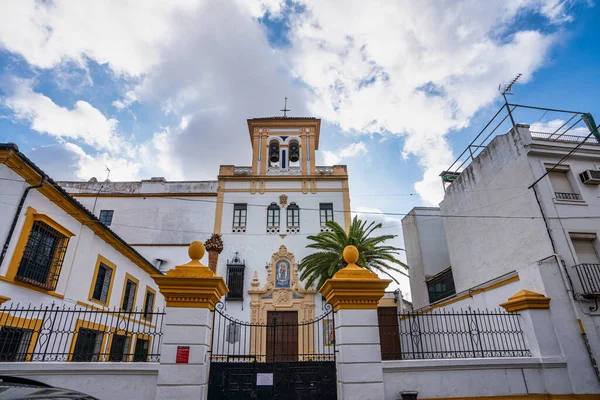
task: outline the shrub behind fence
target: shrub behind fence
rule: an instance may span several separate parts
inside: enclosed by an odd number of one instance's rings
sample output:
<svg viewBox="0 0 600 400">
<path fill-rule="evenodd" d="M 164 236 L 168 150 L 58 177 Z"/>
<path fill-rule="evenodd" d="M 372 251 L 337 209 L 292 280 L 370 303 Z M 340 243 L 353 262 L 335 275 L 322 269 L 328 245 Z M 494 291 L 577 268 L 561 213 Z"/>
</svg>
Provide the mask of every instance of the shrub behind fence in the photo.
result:
<svg viewBox="0 0 600 400">
<path fill-rule="evenodd" d="M 0 308 L 0 361 L 7 362 L 31 361 L 96 362 L 159 362 L 164 311 L 124 311 L 116 309 L 112 310 L 77 306 L 71 307 L 52 305 L 38 307 L 14 305 Z"/>
</svg>

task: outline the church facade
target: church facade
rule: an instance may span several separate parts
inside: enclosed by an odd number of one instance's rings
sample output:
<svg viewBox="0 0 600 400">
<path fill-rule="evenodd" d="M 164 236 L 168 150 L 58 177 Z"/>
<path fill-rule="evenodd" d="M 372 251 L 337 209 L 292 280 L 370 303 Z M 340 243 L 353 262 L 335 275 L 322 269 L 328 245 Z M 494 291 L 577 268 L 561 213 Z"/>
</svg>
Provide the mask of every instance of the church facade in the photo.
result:
<svg viewBox="0 0 600 400">
<path fill-rule="evenodd" d="M 221 165 L 215 181 L 184 181 L 174 182 L 159 178 L 134 182 L 99 182 L 93 179 L 88 182 L 58 182 L 61 186 L 160 270 L 165 271 L 187 261 L 187 246 L 194 240 L 206 241 L 213 233 L 220 234 L 224 245 L 216 266 L 217 274 L 226 278 L 230 291 L 224 300 L 227 313 L 233 317 L 252 322 L 267 322 L 267 312 L 287 311 L 297 312 L 299 322 L 309 320 L 321 314 L 323 306 L 320 295 L 300 282 L 298 264 L 311 250 L 305 247 L 311 242 L 306 238 L 327 229 L 325 223 L 333 219 L 347 229 L 351 220 L 348 176 L 346 166 L 316 166 L 320 132 L 320 120 L 315 118 L 272 117 L 248 120 L 248 133 L 252 148 L 252 166 Z"/>
</svg>

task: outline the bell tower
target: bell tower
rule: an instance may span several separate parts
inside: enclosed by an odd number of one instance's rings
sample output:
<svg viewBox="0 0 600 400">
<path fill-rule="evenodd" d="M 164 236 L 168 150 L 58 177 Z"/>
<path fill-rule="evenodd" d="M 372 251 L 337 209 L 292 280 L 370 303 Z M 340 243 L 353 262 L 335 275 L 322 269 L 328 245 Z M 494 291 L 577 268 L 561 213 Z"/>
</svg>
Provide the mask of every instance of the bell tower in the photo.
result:
<svg viewBox="0 0 600 400">
<path fill-rule="evenodd" d="M 318 149 L 320 129 L 320 119 L 309 117 L 285 117 L 254 118 L 247 121 L 253 150 L 252 167 L 252 175 L 312 175 L 316 174 L 315 153 Z"/>
</svg>

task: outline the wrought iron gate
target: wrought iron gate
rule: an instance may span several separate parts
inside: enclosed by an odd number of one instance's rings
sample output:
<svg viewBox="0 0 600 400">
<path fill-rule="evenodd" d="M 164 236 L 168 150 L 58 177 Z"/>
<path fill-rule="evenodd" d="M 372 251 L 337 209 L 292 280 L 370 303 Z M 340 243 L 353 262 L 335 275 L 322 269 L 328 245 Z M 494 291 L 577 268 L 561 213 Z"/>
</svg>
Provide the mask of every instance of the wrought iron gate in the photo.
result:
<svg viewBox="0 0 600 400">
<path fill-rule="evenodd" d="M 336 399 L 335 339 L 334 334 L 334 314 L 331 306 L 326 304 L 322 315 L 310 321 L 299 321 L 296 311 L 278 311 L 268 312 L 266 324 L 242 322 L 225 314 L 223 302 L 215 306 L 212 341 L 208 399 Z"/>
</svg>

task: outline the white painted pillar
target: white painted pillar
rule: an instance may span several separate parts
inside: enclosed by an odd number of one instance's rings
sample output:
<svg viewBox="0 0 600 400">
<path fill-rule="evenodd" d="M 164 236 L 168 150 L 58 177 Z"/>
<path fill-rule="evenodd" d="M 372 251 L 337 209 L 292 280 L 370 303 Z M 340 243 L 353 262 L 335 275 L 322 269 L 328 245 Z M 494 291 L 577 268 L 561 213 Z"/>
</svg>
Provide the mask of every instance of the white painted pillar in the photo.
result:
<svg viewBox="0 0 600 400">
<path fill-rule="evenodd" d="M 335 316 L 336 329 L 335 334 L 338 353 L 336 357 L 337 365 L 337 386 L 339 399 L 357 400 L 384 399 L 384 387 L 377 315 L 377 309 L 340 309 Z"/>
<path fill-rule="evenodd" d="M 153 276 L 166 300 L 165 321 L 161 351 L 161 363 L 158 376 L 156 398 L 158 400 L 193 399 L 197 400 L 206 399 L 208 395 L 209 361 L 208 353 L 211 343 L 214 306 L 228 291 L 224 280 L 198 261 L 204 256 L 205 248 L 201 242 L 197 241 L 191 244 L 188 251 L 191 261 L 168 271 L 165 275 L 157 275 Z M 181 357 L 186 353 L 187 357 Z"/>
<path fill-rule="evenodd" d="M 157 385 L 156 400 L 190 399 L 206 399 L 208 393 L 209 351 L 212 332 L 213 312 L 206 308 L 195 308 L 167 307 L 161 352 L 161 362 Z M 177 357 L 178 349 L 189 351 L 187 363 L 178 362 Z"/>
</svg>

